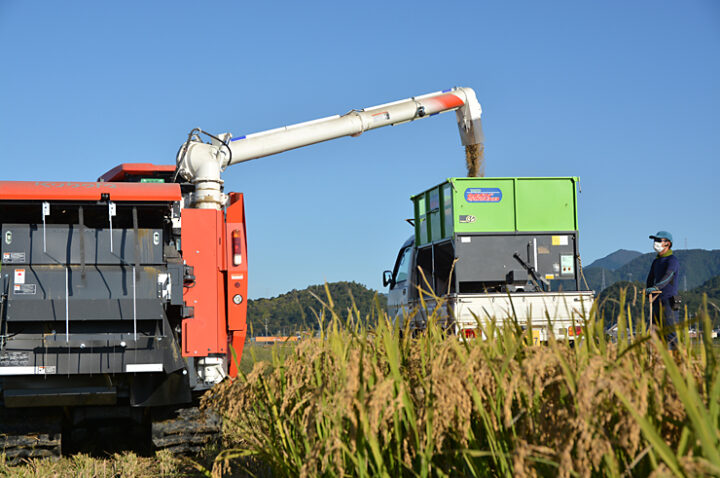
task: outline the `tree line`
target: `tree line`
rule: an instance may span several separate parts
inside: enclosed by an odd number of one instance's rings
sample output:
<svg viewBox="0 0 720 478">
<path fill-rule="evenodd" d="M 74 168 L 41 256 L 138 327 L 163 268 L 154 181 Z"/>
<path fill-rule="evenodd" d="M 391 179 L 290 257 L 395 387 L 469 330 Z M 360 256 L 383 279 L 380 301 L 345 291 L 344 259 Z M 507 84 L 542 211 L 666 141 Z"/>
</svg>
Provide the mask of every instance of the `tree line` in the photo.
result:
<svg viewBox="0 0 720 478">
<path fill-rule="evenodd" d="M 327 308 L 332 303 L 333 310 L 344 319 L 351 313 L 362 320 L 376 321 L 379 311 L 385 311 L 387 300 L 385 295 L 356 282 L 341 281 L 319 285 L 313 285 L 301 290 L 293 290 L 273 298 L 264 298 L 248 301 L 248 309 L 247 318 L 250 335 L 256 336 L 269 335 L 290 335 L 300 331 L 317 330 L 323 310 L 327 319 Z"/>
</svg>

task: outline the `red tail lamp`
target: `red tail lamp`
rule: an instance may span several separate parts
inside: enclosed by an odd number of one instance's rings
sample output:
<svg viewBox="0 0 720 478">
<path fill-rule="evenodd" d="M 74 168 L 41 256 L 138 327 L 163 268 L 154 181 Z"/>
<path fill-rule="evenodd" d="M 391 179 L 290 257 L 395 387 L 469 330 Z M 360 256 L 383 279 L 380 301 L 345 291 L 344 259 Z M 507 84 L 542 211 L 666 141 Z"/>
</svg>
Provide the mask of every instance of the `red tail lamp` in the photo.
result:
<svg viewBox="0 0 720 478">
<path fill-rule="evenodd" d="M 239 266 L 242 262 L 242 239 L 240 230 L 232 230 L 232 242 L 233 266 Z"/>
<path fill-rule="evenodd" d="M 568 332 L 568 336 L 578 336 L 583 334 L 582 326 L 575 326 L 574 328 L 572 327 L 568 327 L 567 332 Z"/>
</svg>

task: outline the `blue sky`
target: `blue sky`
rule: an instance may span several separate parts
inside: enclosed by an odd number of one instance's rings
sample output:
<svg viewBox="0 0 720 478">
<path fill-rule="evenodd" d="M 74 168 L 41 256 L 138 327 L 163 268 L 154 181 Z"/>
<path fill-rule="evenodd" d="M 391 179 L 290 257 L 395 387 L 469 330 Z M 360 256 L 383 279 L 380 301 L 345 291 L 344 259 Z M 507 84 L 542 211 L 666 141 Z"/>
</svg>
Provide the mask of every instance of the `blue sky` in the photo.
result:
<svg viewBox="0 0 720 478">
<path fill-rule="evenodd" d="M 0 0 L 0 140 L 3 180 L 92 180 L 121 162 L 173 163 L 176 151 L 190 129 L 197 126 L 211 132 L 251 133 L 456 86 L 473 87 L 483 107 L 487 176 L 580 176 L 580 245 L 585 265 L 619 248 L 651 251 L 648 235 L 664 228 L 674 233 L 677 247 L 718 249 L 720 233 L 718 190 L 720 175 L 720 2 L 713 0 L 668 1 L 358 2 L 65 2 Z M 269 297 L 324 281 L 353 280 L 381 290 L 381 271 L 391 267 L 399 246 L 413 231 L 403 220 L 411 215 L 409 196 L 466 171 L 453 113 L 370 132 L 358 138 L 345 138 L 230 167 L 224 176 L 227 191 L 245 192 L 248 221 L 250 298 Z"/>
</svg>

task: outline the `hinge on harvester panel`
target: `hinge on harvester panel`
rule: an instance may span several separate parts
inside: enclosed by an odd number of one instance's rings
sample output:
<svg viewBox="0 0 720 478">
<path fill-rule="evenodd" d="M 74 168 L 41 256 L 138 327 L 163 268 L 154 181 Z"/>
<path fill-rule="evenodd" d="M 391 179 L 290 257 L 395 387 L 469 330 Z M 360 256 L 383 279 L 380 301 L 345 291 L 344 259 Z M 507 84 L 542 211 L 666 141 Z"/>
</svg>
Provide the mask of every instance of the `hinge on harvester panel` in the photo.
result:
<svg viewBox="0 0 720 478">
<path fill-rule="evenodd" d="M 193 266 L 186 265 L 184 266 L 183 277 L 183 282 L 185 287 L 190 287 L 195 283 L 194 268 Z"/>
<path fill-rule="evenodd" d="M 171 221 L 172 225 L 173 233 L 179 235 L 181 230 L 181 204 L 176 202 L 172 205 L 171 212 Z"/>
</svg>

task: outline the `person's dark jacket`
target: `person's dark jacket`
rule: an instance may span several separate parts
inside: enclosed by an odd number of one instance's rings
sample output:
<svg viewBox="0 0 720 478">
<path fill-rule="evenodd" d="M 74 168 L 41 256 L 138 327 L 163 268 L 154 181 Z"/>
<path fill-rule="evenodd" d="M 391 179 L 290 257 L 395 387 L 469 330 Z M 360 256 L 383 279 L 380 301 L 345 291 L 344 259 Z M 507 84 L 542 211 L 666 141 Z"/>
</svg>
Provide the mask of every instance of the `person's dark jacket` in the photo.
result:
<svg viewBox="0 0 720 478">
<path fill-rule="evenodd" d="M 660 299 L 664 301 L 678 294 L 679 260 L 673 255 L 672 251 L 667 251 L 669 252 L 661 256 L 659 254 L 652 263 L 649 274 L 646 281 L 647 287 L 655 287 L 661 291 Z"/>
</svg>

